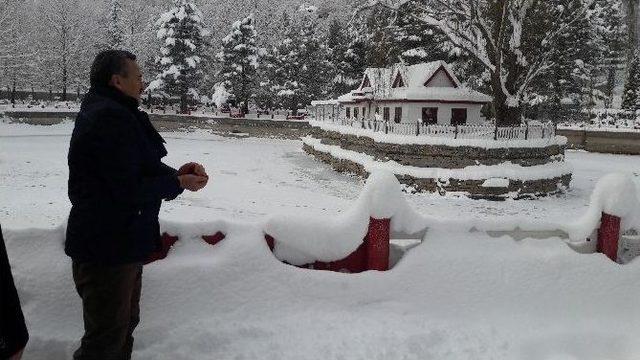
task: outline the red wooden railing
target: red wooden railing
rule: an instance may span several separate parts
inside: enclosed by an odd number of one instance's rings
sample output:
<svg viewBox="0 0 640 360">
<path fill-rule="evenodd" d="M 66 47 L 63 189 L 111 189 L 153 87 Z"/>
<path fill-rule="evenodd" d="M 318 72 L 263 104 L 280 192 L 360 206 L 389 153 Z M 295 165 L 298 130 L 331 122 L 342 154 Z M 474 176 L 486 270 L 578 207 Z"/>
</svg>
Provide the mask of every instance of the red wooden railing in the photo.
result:
<svg viewBox="0 0 640 360">
<path fill-rule="evenodd" d="M 390 219 L 378 219 L 370 218 L 368 231 L 362 244 L 354 251 L 346 257 L 337 261 L 327 262 L 317 261 L 313 263 L 297 266 L 303 268 L 350 273 L 356 273 L 371 270 L 387 271 L 389 267 L 390 231 Z M 174 245 L 178 238 L 165 233 L 161 236 L 161 249 L 154 253 L 146 263 L 150 263 L 154 261 L 166 258 L 170 247 Z M 225 239 L 225 234 L 221 232 L 214 233 L 216 234 L 202 236 L 202 239 L 209 244 L 214 245 Z M 278 239 L 274 239 L 270 234 L 265 234 L 265 240 L 272 253 Z"/>
</svg>

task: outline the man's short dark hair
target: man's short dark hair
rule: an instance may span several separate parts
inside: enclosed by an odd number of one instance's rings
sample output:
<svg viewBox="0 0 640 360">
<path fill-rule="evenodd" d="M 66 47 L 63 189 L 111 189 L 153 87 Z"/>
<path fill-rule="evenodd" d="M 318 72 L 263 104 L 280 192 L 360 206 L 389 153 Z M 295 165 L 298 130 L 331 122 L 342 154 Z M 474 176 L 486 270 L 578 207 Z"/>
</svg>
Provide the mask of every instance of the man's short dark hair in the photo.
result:
<svg viewBox="0 0 640 360">
<path fill-rule="evenodd" d="M 127 77 L 127 60 L 136 60 L 136 56 L 131 52 L 124 50 L 104 50 L 97 54 L 91 67 L 90 80 L 90 86 L 108 86 L 112 76 L 116 74 Z"/>
</svg>

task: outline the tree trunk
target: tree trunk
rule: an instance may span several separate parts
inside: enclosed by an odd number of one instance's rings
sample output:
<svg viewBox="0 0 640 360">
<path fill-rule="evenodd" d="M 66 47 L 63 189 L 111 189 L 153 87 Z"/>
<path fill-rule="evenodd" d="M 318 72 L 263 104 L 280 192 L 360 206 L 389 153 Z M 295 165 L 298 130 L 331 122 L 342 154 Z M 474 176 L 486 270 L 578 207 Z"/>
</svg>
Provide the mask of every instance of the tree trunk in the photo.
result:
<svg viewBox="0 0 640 360">
<path fill-rule="evenodd" d="M 507 103 L 507 96 L 504 92 L 501 84 L 500 75 L 495 72 L 492 76 L 493 101 L 492 103 L 494 116 L 496 117 L 496 126 L 519 126 L 521 122 L 522 111 L 521 107 L 509 107 Z"/>
<path fill-rule="evenodd" d="M 638 12 L 638 0 L 627 0 L 627 16 L 628 38 L 628 63 L 630 63 L 638 44 L 638 18 L 637 20 Z"/>
<path fill-rule="evenodd" d="M 14 105 L 15 105 L 16 99 L 16 81 L 14 78 L 13 81 L 11 95 L 11 104 Z"/>
<path fill-rule="evenodd" d="M 183 93 L 180 97 L 180 110 L 181 114 L 187 114 L 188 110 L 187 107 L 187 95 Z"/>
</svg>

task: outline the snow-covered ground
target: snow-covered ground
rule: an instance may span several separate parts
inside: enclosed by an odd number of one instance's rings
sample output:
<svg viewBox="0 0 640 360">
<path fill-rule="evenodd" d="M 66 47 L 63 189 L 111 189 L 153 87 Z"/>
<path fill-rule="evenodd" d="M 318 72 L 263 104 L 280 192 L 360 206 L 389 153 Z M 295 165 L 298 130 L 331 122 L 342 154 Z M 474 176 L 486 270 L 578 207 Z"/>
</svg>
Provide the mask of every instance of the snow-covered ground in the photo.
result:
<svg viewBox="0 0 640 360">
<path fill-rule="evenodd" d="M 336 173 L 327 166 L 305 154 L 299 141 L 247 138 L 226 138 L 203 132 L 164 133 L 170 155 L 164 160 L 175 167 L 192 160 L 203 163 L 211 176 L 210 185 L 199 193 L 186 193 L 173 202 L 165 203 L 160 217 L 173 221 L 207 221 L 221 218 L 252 221 L 280 211 L 304 212 L 310 215 L 332 214 L 347 209 L 362 189 L 363 182 L 357 177 Z M 66 193 L 67 170 L 66 157 L 72 123 L 68 122 L 59 125 L 41 126 L 0 123 L 0 196 L 0 220 L 6 228 L 54 228 L 66 218 L 70 206 Z M 564 196 L 543 198 L 533 201 L 513 201 L 498 202 L 479 200 L 471 200 L 465 197 L 443 197 L 433 194 L 407 195 L 409 201 L 422 213 L 444 218 L 471 219 L 483 219 L 489 217 L 538 219 L 542 220 L 571 219 L 581 216 L 588 205 L 590 195 L 598 179 L 610 172 L 630 172 L 640 183 L 640 157 L 591 153 L 581 151 L 567 151 L 567 161 L 575 168 L 570 191 Z"/>
<path fill-rule="evenodd" d="M 636 360 L 640 358 L 640 284 L 640 260 L 620 267 L 599 254 L 578 255 L 559 238 L 514 241 L 511 237 L 491 237 L 482 232 L 468 232 L 469 224 L 481 221 L 571 223 L 586 212 L 596 181 L 609 172 L 628 172 L 640 186 L 640 156 L 622 156 L 569 151 L 566 158 L 575 167 L 571 190 L 565 195 L 534 200 L 494 202 L 425 194 L 404 195 L 413 209 L 425 216 L 448 221 L 429 229 L 421 245 L 411 249 L 395 268 L 385 273 L 371 272 L 353 275 L 299 269 L 282 264 L 272 256 L 262 237 L 265 219 L 277 213 L 291 213 L 311 221 L 349 212 L 365 184 L 356 177 L 339 174 L 302 152 L 300 141 L 245 138 L 225 138 L 202 132 L 164 133 L 170 155 L 165 162 L 176 166 L 191 160 L 203 162 L 210 175 L 210 185 L 200 193 L 188 193 L 162 207 L 163 226 L 185 235 L 167 258 L 146 267 L 142 303 L 142 322 L 137 331 L 134 358 L 143 359 L 544 359 Z M 70 275 L 70 261 L 62 252 L 64 218 L 68 215 L 66 154 L 72 123 L 43 127 L 0 123 L 0 220 L 32 337 L 26 359 L 64 359 L 70 356 L 82 331 L 80 305 Z M 188 223 L 198 223 L 198 229 L 226 228 L 227 238 L 214 248 L 186 234 L 196 233 Z"/>
</svg>

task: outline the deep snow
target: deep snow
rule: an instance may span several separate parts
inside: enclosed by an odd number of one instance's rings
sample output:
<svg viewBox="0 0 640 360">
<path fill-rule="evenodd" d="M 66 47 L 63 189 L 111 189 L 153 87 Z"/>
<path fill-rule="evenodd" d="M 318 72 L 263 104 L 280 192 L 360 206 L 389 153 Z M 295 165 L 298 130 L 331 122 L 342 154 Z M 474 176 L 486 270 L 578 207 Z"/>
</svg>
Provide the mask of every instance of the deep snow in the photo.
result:
<svg viewBox="0 0 640 360">
<path fill-rule="evenodd" d="M 282 212 L 296 215 L 279 219 L 285 225 L 324 218 L 348 218 L 364 186 L 358 178 L 338 174 L 301 152 L 301 142 L 261 139 L 228 139 L 201 133 L 166 133 L 170 155 L 166 162 L 176 165 L 189 160 L 203 161 L 213 179 L 203 193 L 188 194 L 164 207 L 162 228 L 182 237 L 166 259 L 145 267 L 141 324 L 136 333 L 135 359 L 492 359 L 555 360 L 559 359 L 632 360 L 640 359 L 640 307 L 636 306 L 640 293 L 640 260 L 621 266 L 598 254 L 577 254 L 558 237 L 516 240 L 507 236 L 493 237 L 482 231 L 468 232 L 472 225 L 478 229 L 518 224 L 544 228 L 550 224 L 570 224 L 587 213 L 594 185 L 605 173 L 622 171 L 633 174 L 637 188 L 640 169 L 640 157 L 568 152 L 567 159 L 574 164 L 573 188 L 568 194 L 536 200 L 493 202 L 429 195 L 402 195 L 430 224 L 422 243 L 410 250 L 392 270 L 351 275 L 300 269 L 283 264 L 272 255 L 263 239 L 263 228 Z M 62 253 L 63 222 L 69 207 L 66 197 L 66 151 L 71 125 L 40 127 L 0 124 L 0 213 L 10 258 L 32 336 L 25 359 L 68 359 L 81 333 L 80 303 L 71 281 L 70 260 Z M 222 230 L 228 237 L 213 247 L 196 238 L 203 232 Z M 364 206 L 380 215 L 399 207 L 398 203 L 385 207 L 383 202 Z M 332 231 L 319 226 L 315 229 L 318 240 Z M 417 220 L 410 214 L 403 213 L 406 227 Z M 378 193 L 386 202 L 397 201 Z"/>
</svg>

